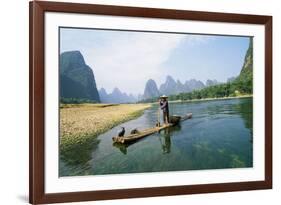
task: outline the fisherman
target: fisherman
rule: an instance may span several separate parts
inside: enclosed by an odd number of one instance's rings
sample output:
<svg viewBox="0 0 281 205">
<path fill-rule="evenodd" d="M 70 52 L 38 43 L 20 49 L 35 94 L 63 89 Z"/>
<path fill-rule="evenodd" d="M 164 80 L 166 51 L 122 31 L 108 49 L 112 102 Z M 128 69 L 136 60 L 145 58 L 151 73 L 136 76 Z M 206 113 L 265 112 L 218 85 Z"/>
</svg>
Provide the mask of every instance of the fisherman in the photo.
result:
<svg viewBox="0 0 281 205">
<path fill-rule="evenodd" d="M 163 95 L 161 97 L 160 95 L 160 99 L 159 103 L 160 107 L 163 112 L 163 120 L 164 124 L 168 124 L 169 122 L 169 107 L 167 98 L 168 98 L 167 96 Z"/>
</svg>

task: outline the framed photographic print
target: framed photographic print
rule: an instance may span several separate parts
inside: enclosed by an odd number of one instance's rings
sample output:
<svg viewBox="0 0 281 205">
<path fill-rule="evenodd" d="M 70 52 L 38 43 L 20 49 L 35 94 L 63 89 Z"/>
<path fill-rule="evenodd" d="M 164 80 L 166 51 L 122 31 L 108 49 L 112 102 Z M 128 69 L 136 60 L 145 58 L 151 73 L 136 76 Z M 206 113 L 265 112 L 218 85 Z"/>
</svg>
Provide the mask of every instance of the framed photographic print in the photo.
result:
<svg viewBox="0 0 281 205">
<path fill-rule="evenodd" d="M 173 195 L 261 189 L 270 189 L 272 184 L 272 16 L 266 16 L 192 11 L 66 3 L 33 1 L 30 5 L 30 202 L 34 204 Z"/>
</svg>

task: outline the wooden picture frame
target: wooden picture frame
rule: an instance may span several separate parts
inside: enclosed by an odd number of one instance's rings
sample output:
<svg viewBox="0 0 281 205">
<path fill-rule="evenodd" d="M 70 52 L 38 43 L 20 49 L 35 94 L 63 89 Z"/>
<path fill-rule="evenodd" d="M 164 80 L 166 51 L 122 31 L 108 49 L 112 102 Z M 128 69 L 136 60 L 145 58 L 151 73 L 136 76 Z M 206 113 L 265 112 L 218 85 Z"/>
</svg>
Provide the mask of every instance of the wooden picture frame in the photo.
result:
<svg viewBox="0 0 281 205">
<path fill-rule="evenodd" d="M 148 8 L 124 7 L 86 4 L 34 1 L 29 4 L 30 14 L 30 33 L 29 38 L 30 46 L 29 57 L 30 67 L 29 82 L 30 100 L 29 109 L 30 122 L 29 157 L 30 162 L 29 169 L 29 201 L 33 204 L 67 202 L 81 201 L 145 197 L 174 195 L 236 191 L 247 190 L 268 189 L 272 189 L 272 17 L 268 16 L 237 14 L 208 12 L 176 10 Z M 264 132 L 265 142 L 264 146 L 265 152 L 265 180 L 259 181 L 224 183 L 190 185 L 170 186 L 141 188 L 110 190 L 87 191 L 63 193 L 45 193 L 45 166 L 44 162 L 45 156 L 45 146 L 44 142 L 45 132 L 45 74 L 45 60 L 44 55 L 45 51 L 44 38 L 44 16 L 46 12 L 61 12 L 81 14 L 89 14 L 119 16 L 148 18 L 201 21 L 252 24 L 265 26 L 265 66 L 265 134 Z"/>
</svg>

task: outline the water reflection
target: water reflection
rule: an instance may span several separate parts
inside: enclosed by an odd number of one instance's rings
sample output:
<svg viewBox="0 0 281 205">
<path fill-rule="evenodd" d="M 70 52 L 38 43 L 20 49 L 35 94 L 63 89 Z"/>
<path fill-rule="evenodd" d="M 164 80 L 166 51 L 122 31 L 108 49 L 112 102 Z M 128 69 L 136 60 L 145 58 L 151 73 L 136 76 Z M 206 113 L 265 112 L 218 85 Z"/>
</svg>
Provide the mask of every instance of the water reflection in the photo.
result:
<svg viewBox="0 0 281 205">
<path fill-rule="evenodd" d="M 252 107 L 252 98 L 245 99 L 240 99 L 200 102 L 182 103 L 170 103 L 171 114 L 182 115 L 191 112 L 193 113 L 193 118 L 183 122 L 178 126 L 172 127 L 155 134 L 148 136 L 128 145 L 116 144 L 112 144 L 112 138 L 122 126 L 129 130 L 136 128 L 140 130 L 154 126 L 157 119 L 157 111 L 158 107 L 154 106 L 145 112 L 141 117 L 122 124 L 99 136 L 96 145 L 92 147 L 91 153 L 84 159 L 92 158 L 83 165 L 83 160 L 77 165 L 66 166 L 63 162 L 63 168 L 62 175 L 90 175 L 130 173 L 188 170 L 213 169 L 244 167 L 253 167 L 253 151 L 252 142 L 253 138 Z"/>
<path fill-rule="evenodd" d="M 121 151 L 121 154 L 122 152 L 125 156 L 127 153 L 127 148 L 129 145 L 130 144 L 126 144 L 116 143 L 114 141 L 113 146 L 117 148 Z"/>
<path fill-rule="evenodd" d="M 249 129 L 251 133 L 250 138 L 250 142 L 253 143 L 253 104 L 252 100 L 248 101 L 250 100 L 246 101 L 245 100 L 236 106 L 236 108 L 240 114 L 240 115 L 244 121 L 245 127 Z"/>
<path fill-rule="evenodd" d="M 163 130 L 164 135 L 163 133 L 164 140 L 162 141 L 161 137 L 159 135 L 159 138 L 163 152 L 163 154 L 166 154 L 171 152 L 171 136 L 170 129 L 167 129 Z"/>
<path fill-rule="evenodd" d="M 163 152 L 163 154 L 167 154 L 171 152 L 171 137 L 175 131 L 176 132 L 177 132 L 181 130 L 181 126 L 179 125 L 175 125 L 177 126 L 170 127 L 166 129 L 160 131 L 157 135 L 159 140 L 160 148 Z M 113 142 L 113 146 L 120 150 L 120 152 L 124 154 L 125 155 L 127 155 L 127 148 L 132 145 L 140 141 L 145 139 L 146 138 L 141 138 L 141 139 L 124 144 L 118 143 Z"/>
<path fill-rule="evenodd" d="M 97 149 L 101 140 L 95 137 L 89 136 L 88 137 L 84 139 L 83 143 L 77 143 L 67 147 L 65 152 L 64 155 L 60 155 L 59 166 L 59 175 L 62 176 L 66 175 L 70 176 L 74 176 L 83 174 L 88 171 L 91 167 L 91 152 Z"/>
</svg>

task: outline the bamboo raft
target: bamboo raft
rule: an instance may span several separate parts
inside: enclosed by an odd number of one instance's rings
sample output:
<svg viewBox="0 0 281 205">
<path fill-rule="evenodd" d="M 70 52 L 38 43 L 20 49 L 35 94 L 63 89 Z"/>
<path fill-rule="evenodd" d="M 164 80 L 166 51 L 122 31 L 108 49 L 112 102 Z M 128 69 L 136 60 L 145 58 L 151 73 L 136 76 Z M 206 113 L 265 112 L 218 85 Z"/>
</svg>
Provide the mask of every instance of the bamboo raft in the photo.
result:
<svg viewBox="0 0 281 205">
<path fill-rule="evenodd" d="M 167 128 L 171 127 L 176 125 L 182 121 L 192 118 L 192 113 L 189 113 L 183 116 L 171 116 L 170 118 L 171 123 L 167 124 L 163 124 L 162 126 L 158 126 L 141 130 L 138 133 L 134 134 L 128 134 L 130 135 L 120 137 L 118 136 L 113 137 L 112 139 L 114 142 L 115 143 L 119 143 L 123 144 L 132 142 L 155 133 Z"/>
</svg>

